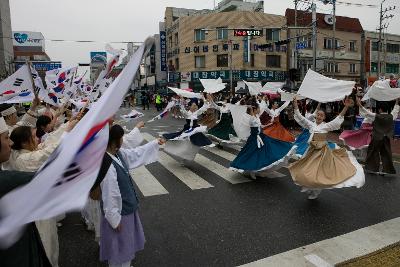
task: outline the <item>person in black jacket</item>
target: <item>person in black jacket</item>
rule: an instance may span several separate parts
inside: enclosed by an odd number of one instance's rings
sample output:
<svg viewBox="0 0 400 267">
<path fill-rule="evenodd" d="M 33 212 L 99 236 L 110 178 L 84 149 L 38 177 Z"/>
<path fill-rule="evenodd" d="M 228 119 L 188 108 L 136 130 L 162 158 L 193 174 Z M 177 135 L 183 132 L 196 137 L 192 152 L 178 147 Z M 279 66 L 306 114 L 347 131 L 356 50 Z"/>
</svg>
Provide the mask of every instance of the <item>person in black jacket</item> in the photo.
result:
<svg viewBox="0 0 400 267">
<path fill-rule="evenodd" d="M 25 226 L 21 236 L 14 244 L 9 247 L 0 247 L 0 266 L 5 267 L 52 267 L 47 257 L 37 229 L 34 222 L 32 222 Z M 0 171 L 0 198 L 13 190 L 30 182 L 34 178 L 34 173 L 21 172 L 17 171 Z M 10 157 L 12 141 L 10 140 L 7 126 L 2 116 L 0 119 L 0 163 L 7 161 Z M 1 209 L 0 211 L 0 222 L 1 220 Z"/>
</svg>

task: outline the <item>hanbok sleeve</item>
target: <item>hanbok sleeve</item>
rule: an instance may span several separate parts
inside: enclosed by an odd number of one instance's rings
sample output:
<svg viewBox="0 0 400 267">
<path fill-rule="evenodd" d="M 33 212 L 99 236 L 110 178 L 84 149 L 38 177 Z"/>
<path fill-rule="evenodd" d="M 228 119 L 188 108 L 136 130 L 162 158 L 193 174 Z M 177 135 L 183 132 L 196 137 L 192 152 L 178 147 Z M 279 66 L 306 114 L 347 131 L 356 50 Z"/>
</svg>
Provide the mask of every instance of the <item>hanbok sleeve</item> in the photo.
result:
<svg viewBox="0 0 400 267">
<path fill-rule="evenodd" d="M 125 149 L 121 148 L 119 151 L 122 155 L 128 165 L 129 170 L 130 169 L 134 169 L 139 167 L 145 165 L 158 161 L 159 153 L 159 147 L 158 140 L 154 140 L 142 146 L 132 149 Z"/>
<path fill-rule="evenodd" d="M 304 128 L 310 130 L 313 128 L 313 123 L 302 115 L 299 110 L 299 109 L 296 108 L 294 114 L 294 118 L 299 125 Z"/>
<path fill-rule="evenodd" d="M 260 114 L 263 114 L 264 110 L 265 112 L 268 107 L 268 103 L 267 103 L 263 100 L 262 100 L 259 105 L 260 109 Z"/>
<path fill-rule="evenodd" d="M 340 115 L 335 118 L 335 119 L 324 125 L 324 129 L 329 132 L 330 131 L 334 131 L 340 129 L 341 126 L 344 120 L 344 117 Z"/>
<path fill-rule="evenodd" d="M 209 108 L 210 108 L 210 105 L 209 104 L 205 104 L 198 110 L 197 111 L 197 115 L 201 115 L 203 113 Z"/>
<path fill-rule="evenodd" d="M 391 113 L 393 116 L 393 120 L 396 120 L 398 117 L 400 110 L 400 106 L 397 104 L 396 104 L 393 109 Z"/>
<path fill-rule="evenodd" d="M 188 117 L 188 113 L 184 106 L 184 105 L 181 104 L 180 107 L 180 112 L 181 112 L 183 116 Z"/>
<path fill-rule="evenodd" d="M 117 179 L 117 173 L 114 166 L 112 164 L 106 174 L 106 175 L 101 184 L 102 195 L 103 205 L 103 209 L 106 219 L 113 229 L 117 228 L 120 223 L 121 219 L 122 203 L 122 199 Z"/>
<path fill-rule="evenodd" d="M 375 119 L 376 114 L 367 110 L 367 109 L 362 106 L 360 106 L 359 109 L 360 115 L 364 118 L 369 119 L 372 123 Z"/>
<path fill-rule="evenodd" d="M 143 141 L 144 139 L 140 131 L 136 126 L 132 131 L 127 134 L 126 133 L 123 137 L 123 141 L 122 148 L 126 149 L 130 149 L 138 147 Z"/>
<path fill-rule="evenodd" d="M 291 101 L 287 101 L 277 110 L 277 114 L 280 114 L 283 110 L 287 108 Z"/>
</svg>

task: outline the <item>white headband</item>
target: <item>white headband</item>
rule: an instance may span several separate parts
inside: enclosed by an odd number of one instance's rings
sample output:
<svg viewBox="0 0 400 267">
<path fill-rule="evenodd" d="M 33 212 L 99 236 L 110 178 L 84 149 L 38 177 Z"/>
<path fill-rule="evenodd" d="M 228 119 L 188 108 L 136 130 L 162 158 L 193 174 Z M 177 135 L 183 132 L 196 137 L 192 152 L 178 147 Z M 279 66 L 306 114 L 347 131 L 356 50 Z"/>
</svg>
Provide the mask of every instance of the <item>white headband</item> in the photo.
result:
<svg viewBox="0 0 400 267">
<path fill-rule="evenodd" d="M 8 116 L 12 114 L 17 112 L 17 111 L 14 106 L 11 107 L 1 112 L 1 114 L 3 117 Z"/>
<path fill-rule="evenodd" d="M 0 134 L 2 134 L 8 131 L 8 127 L 3 117 L 0 117 Z"/>
</svg>

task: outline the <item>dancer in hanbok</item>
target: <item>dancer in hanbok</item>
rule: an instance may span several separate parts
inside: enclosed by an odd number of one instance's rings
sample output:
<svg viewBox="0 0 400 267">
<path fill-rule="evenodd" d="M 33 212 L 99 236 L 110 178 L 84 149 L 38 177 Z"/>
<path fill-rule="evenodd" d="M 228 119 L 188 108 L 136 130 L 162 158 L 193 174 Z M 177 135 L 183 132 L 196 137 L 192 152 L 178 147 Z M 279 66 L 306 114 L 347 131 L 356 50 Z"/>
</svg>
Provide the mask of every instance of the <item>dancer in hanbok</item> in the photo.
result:
<svg viewBox="0 0 400 267">
<path fill-rule="evenodd" d="M 109 266 L 131 266 L 130 263 L 135 257 L 136 252 L 144 249 L 145 238 L 138 210 L 138 200 L 132 178 L 129 171 L 138 167 L 149 164 L 158 160 L 158 156 L 159 146 L 166 142 L 162 139 L 155 140 L 137 148 L 129 149 L 122 148 L 124 132 L 123 128 L 119 125 L 113 125 L 110 130 L 109 140 L 105 156 L 109 160 L 103 160 L 101 169 L 105 168 L 107 170 L 101 182 L 101 223 L 100 260 L 108 262 Z"/>
<path fill-rule="evenodd" d="M 372 138 L 372 133 L 373 127 L 372 125 L 373 121 L 364 110 L 365 109 L 360 108 L 359 113 L 360 111 L 360 116 L 364 118 L 361 125 L 360 129 L 356 130 L 344 130 L 339 137 L 340 140 L 353 151 L 354 155 L 359 159 L 364 161 L 366 157 L 368 147 L 371 142 Z"/>
<path fill-rule="evenodd" d="M 217 123 L 218 118 L 217 113 L 217 107 L 213 102 L 213 100 L 206 99 L 208 100 L 203 104 L 207 104 L 208 108 L 206 111 L 201 114 L 201 119 L 199 119 L 198 124 L 204 126 L 206 126 L 208 130 L 209 129 L 213 128 Z M 204 97 L 207 98 L 207 96 L 205 93 Z"/>
<path fill-rule="evenodd" d="M 303 128 L 302 132 L 296 137 L 296 139 L 294 143 L 297 147 L 295 155 L 292 157 L 295 159 L 299 159 L 304 156 L 305 152 L 308 150 L 309 146 L 309 141 L 311 134 L 308 129 L 304 128 Z M 306 112 L 305 114 L 305 118 L 312 122 L 315 122 L 315 119 L 320 108 L 320 104 L 319 102 L 317 107 L 313 113 L 310 112 L 310 108 L 311 106 L 308 107 Z M 337 144 L 327 141 L 329 148 L 333 149 L 337 146 L 335 145 Z"/>
<path fill-rule="evenodd" d="M 332 131 L 340 129 L 344 119 L 344 115 L 351 104 L 350 100 L 346 98 L 345 102 L 345 106 L 341 113 L 332 121 L 328 123 L 324 123 L 325 117 L 325 111 L 318 110 L 315 123 L 307 119 L 300 113 L 296 97 L 293 102 L 295 110 L 295 119 L 300 126 L 309 130 L 311 134 L 309 141 L 309 147 L 305 155 L 298 161 L 290 165 L 289 168 L 292 178 L 296 184 L 303 187 L 302 192 L 308 193 L 308 199 L 316 199 L 323 189 L 328 189 L 348 187 L 354 186 L 358 188 L 362 187 L 365 182 L 365 177 L 363 169 L 351 152 L 337 146 L 335 149 L 330 149 L 326 140 L 328 133 Z"/>
<path fill-rule="evenodd" d="M 164 150 L 170 154 L 177 156 L 183 160 L 181 163 L 183 164 L 185 160 L 189 161 L 193 161 L 196 155 L 201 147 L 208 146 L 212 145 L 212 143 L 204 134 L 207 130 L 207 126 L 200 126 L 198 123 L 198 116 L 205 112 L 211 106 L 209 105 L 214 105 L 210 95 L 208 98 L 211 104 L 205 103 L 199 110 L 196 103 L 192 102 L 189 111 L 186 111 L 185 107 L 181 105 L 181 113 L 186 117 L 186 123 L 181 131 L 174 133 L 169 133 L 161 135 L 166 139 L 172 141 L 167 143 Z"/>
<path fill-rule="evenodd" d="M 279 120 L 280 113 L 290 104 L 290 101 L 286 101 L 281 107 L 279 107 L 278 102 L 274 101 L 270 110 L 267 106 L 264 111 L 271 117 L 271 120 L 264 126 L 266 126 L 263 131 L 264 134 L 272 138 L 287 142 L 294 142 L 295 140 L 294 136 L 287 130 L 283 127 Z"/>
<path fill-rule="evenodd" d="M 247 114 L 243 116 L 243 120 L 247 120 L 247 124 L 250 128 L 250 134 L 245 145 L 243 147 L 235 159 L 230 163 L 230 169 L 242 173 L 249 174 L 252 179 L 256 179 L 256 175 L 261 174 L 264 172 L 276 170 L 288 164 L 289 159 L 296 149 L 292 143 L 283 141 L 264 135 L 261 130 L 261 124 L 259 116 L 260 110 L 259 106 L 252 106 L 247 108 Z"/>
<path fill-rule="evenodd" d="M 398 98 L 391 113 L 388 112 L 390 108 L 388 102 L 380 102 L 378 105 L 379 114 L 373 113 L 367 110 L 362 106 L 361 101 L 357 98 L 357 103 L 364 114 L 372 123 L 373 127 L 372 138 L 371 142 L 368 148 L 365 164 L 365 169 L 370 172 L 377 173 L 382 175 L 389 174 L 396 174 L 396 170 L 393 163 L 391 144 L 391 138 L 393 138 L 394 131 L 393 122 L 398 117 L 400 110 Z M 382 170 L 380 167 L 382 161 Z"/>
<path fill-rule="evenodd" d="M 216 125 L 208 131 L 208 136 L 209 134 L 210 138 L 215 139 L 220 145 L 223 143 L 231 144 L 233 143 L 237 143 L 241 140 L 237 137 L 237 135 L 232 125 L 233 121 L 230 111 L 230 108 L 229 108 L 231 104 L 222 101 L 221 106 L 217 105 L 215 107 L 220 113 L 220 118 Z"/>
</svg>

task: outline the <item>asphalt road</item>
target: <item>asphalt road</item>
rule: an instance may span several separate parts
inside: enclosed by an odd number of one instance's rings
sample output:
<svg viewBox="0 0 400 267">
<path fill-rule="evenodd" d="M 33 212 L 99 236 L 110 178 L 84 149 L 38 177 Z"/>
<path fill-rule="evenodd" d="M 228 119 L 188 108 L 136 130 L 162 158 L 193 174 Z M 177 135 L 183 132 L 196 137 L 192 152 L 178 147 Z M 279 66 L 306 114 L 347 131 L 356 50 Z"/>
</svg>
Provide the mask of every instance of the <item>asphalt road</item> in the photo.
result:
<svg viewBox="0 0 400 267">
<path fill-rule="evenodd" d="M 169 169 L 160 163 L 152 164 L 146 168 L 168 192 L 168 194 L 144 197 L 139 188 L 140 204 L 140 214 L 146 237 L 145 249 L 137 254 L 132 266 L 235 266 L 247 263 L 315 242 L 333 237 L 400 216 L 400 177 L 385 177 L 367 174 L 365 186 L 360 189 L 350 188 L 323 191 L 317 201 L 309 201 L 300 191 L 299 187 L 293 184 L 287 169 L 278 170 L 284 177 L 274 179 L 262 178 L 247 183 L 231 184 L 223 179 L 207 167 L 195 162 L 188 165 L 188 169 L 209 183 L 213 187 L 197 190 L 193 190 L 177 179 L 175 171 Z M 60 267 L 85 266 L 107 266 L 98 261 L 98 246 L 94 240 L 93 233 L 86 231 L 78 213 L 68 215 L 59 229 L 60 249 Z M 147 125 L 143 131 L 155 136 L 162 132 L 178 130 L 183 124 L 182 120 L 168 118 Z M 229 160 L 209 151 L 202 151 L 201 155 L 225 167 L 229 166 Z M 227 153 L 238 154 L 235 149 L 224 149 Z M 143 118 L 146 120 L 156 113 L 152 111 Z M 400 165 L 396 163 L 397 170 L 400 174 Z M 127 127 L 132 128 L 133 123 L 127 123 Z M 128 110 L 122 109 L 122 113 L 127 114 Z"/>
</svg>

